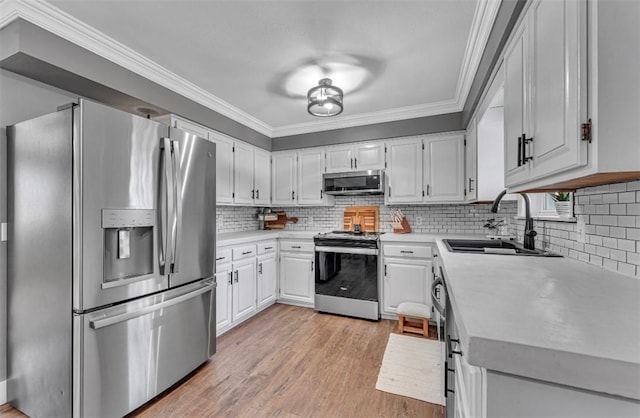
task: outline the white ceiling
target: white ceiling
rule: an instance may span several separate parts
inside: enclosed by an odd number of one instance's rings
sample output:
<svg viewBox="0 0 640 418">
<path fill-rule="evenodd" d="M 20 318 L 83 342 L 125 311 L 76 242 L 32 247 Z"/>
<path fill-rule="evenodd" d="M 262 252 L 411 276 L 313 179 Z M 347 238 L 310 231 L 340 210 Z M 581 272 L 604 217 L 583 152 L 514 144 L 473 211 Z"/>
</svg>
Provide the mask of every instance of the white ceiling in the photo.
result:
<svg viewBox="0 0 640 418">
<path fill-rule="evenodd" d="M 51 0 L 54 7 L 103 34 L 116 46 L 154 62 L 176 82 L 166 86 L 178 91 L 188 84 L 224 108 L 228 116 L 241 115 L 235 120 L 254 122 L 261 132 L 276 136 L 457 111 L 462 108 L 484 44 L 480 31 L 490 29 L 495 15 L 485 11 L 493 0 L 335 1 L 244 1 L 83 1 Z M 343 115 L 328 119 L 319 119 L 306 113 L 306 91 L 324 77 L 329 77 L 345 91 Z"/>
</svg>

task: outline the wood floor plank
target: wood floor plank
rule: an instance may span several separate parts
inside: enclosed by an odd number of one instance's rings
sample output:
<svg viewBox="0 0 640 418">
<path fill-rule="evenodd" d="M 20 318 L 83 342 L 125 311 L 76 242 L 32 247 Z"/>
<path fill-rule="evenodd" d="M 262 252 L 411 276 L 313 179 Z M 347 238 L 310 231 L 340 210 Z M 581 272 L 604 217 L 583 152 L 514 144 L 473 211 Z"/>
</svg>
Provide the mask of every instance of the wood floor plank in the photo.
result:
<svg viewBox="0 0 640 418">
<path fill-rule="evenodd" d="M 220 337 L 217 342 L 217 352 L 212 359 L 178 384 L 131 414 L 131 417 L 279 417 L 289 418 L 310 417 L 422 417 L 443 418 L 445 409 L 441 406 L 376 390 L 375 385 L 389 334 L 396 331 L 396 322 L 385 320 L 375 322 L 318 313 L 310 309 L 287 305 L 276 304 Z M 8 405 L 0 406 L 0 418 L 22 417 L 21 413 Z"/>
</svg>

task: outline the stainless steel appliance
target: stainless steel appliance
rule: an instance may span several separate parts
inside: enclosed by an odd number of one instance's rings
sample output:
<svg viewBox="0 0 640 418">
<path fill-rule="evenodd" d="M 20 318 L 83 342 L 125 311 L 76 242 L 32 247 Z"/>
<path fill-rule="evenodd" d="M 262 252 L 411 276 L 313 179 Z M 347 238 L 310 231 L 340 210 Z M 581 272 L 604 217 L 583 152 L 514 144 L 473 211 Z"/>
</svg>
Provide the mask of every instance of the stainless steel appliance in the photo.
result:
<svg viewBox="0 0 640 418">
<path fill-rule="evenodd" d="M 384 194 L 384 170 L 367 170 L 365 171 L 338 173 L 327 173 L 323 174 L 324 192 L 330 195 L 355 195 Z"/>
<path fill-rule="evenodd" d="M 8 401 L 29 416 L 123 416 L 166 389 L 207 360 L 215 351 L 215 145 L 191 134 L 93 102 L 84 100 L 53 113 L 8 127 L 8 198 L 9 216 L 8 275 Z"/>
<path fill-rule="evenodd" d="M 331 233 L 320 234 L 314 237 L 316 270 L 315 277 L 315 310 L 322 312 L 332 313 L 374 320 L 379 320 L 379 292 L 378 275 L 379 233 L 357 233 L 346 231 L 336 231 Z"/>
</svg>

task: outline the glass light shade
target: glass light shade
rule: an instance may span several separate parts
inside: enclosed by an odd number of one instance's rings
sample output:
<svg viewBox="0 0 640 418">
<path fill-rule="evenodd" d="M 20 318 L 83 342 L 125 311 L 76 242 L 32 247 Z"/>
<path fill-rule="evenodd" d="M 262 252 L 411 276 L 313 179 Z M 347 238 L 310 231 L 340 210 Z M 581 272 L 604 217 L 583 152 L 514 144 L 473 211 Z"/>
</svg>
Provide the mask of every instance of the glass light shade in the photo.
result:
<svg viewBox="0 0 640 418">
<path fill-rule="evenodd" d="M 310 89 L 307 95 L 308 101 L 308 105 L 307 109 L 310 114 L 315 116 L 324 117 L 336 116 L 343 111 L 343 92 L 340 88 L 333 86 L 331 79 L 326 78 L 320 80 L 317 86 Z"/>
</svg>

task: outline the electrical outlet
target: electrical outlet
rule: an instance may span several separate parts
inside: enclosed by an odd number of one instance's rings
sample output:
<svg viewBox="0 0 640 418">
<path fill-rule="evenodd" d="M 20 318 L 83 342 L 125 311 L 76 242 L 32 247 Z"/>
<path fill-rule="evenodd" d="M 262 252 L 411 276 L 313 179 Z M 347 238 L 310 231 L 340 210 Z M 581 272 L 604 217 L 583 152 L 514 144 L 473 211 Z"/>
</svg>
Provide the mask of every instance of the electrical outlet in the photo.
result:
<svg viewBox="0 0 640 418">
<path fill-rule="evenodd" d="M 586 227 L 585 222 L 582 216 L 579 216 L 576 224 L 577 240 L 580 243 L 585 243 L 586 241 Z"/>
<path fill-rule="evenodd" d="M 417 226 L 421 226 L 423 222 L 423 217 L 419 216 L 417 217 L 416 218 L 416 224 Z"/>
</svg>

